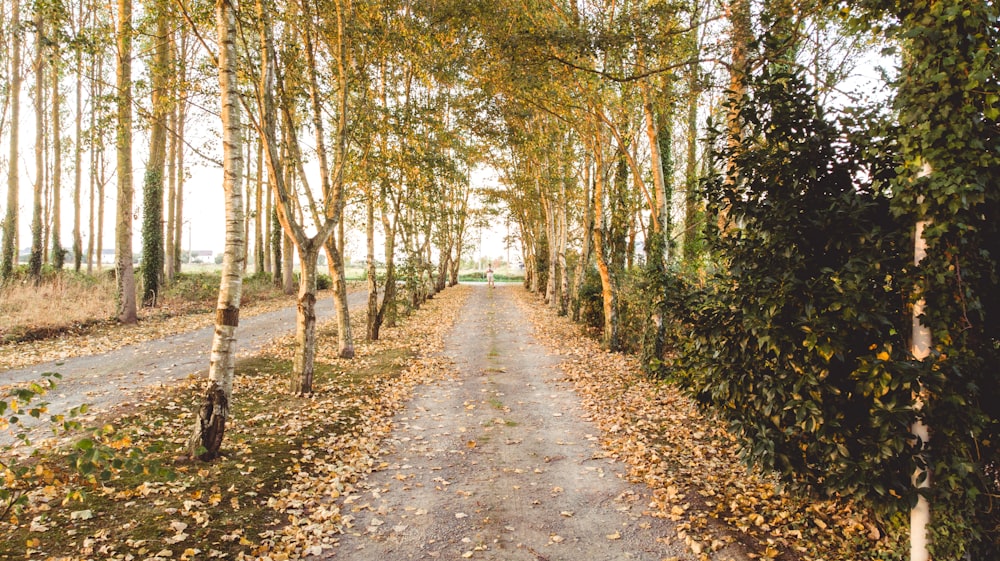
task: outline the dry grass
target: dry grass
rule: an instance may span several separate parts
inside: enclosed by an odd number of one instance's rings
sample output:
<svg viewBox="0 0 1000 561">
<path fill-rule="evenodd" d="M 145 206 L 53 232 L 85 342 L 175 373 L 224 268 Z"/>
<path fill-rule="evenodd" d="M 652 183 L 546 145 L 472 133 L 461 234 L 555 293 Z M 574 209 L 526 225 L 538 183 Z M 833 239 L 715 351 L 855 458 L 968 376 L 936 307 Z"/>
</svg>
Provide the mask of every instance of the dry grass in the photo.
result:
<svg viewBox="0 0 1000 561">
<path fill-rule="evenodd" d="M 30 282 L 14 282 L 0 288 L 0 340 L 6 341 L 26 338 L 44 337 L 53 332 L 70 330 L 112 317 L 115 309 L 114 293 L 115 289 L 114 280 L 108 277 L 91 277 L 71 275 L 58 275 L 46 279 L 37 287 Z"/>
</svg>

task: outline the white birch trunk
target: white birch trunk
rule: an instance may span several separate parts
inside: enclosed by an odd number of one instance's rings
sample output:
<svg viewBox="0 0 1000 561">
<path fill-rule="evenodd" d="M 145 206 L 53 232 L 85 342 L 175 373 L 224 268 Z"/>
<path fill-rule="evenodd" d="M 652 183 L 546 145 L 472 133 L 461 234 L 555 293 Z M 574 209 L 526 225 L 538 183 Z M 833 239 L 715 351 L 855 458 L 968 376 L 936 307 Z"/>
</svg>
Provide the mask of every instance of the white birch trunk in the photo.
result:
<svg viewBox="0 0 1000 561">
<path fill-rule="evenodd" d="M 927 528 L 930 522 L 930 505 L 926 498 L 920 495 L 915 506 L 911 509 L 910 522 L 910 561 L 929 561 L 930 557 L 928 546 Z M 912 316 L 911 353 L 915 359 L 921 361 L 929 356 L 932 343 L 931 330 L 922 324 L 919 318 L 924 313 L 926 301 L 922 298 L 914 304 Z M 914 238 L 914 265 L 917 266 L 927 256 L 927 245 L 923 233 L 930 221 L 923 220 L 916 222 Z M 911 432 L 915 438 L 919 440 L 922 446 L 926 446 L 930 439 L 929 430 L 920 417 L 919 413 L 923 406 L 922 396 L 918 395 L 913 406 L 918 414 L 917 419 L 911 427 Z M 913 485 L 918 488 L 929 488 L 931 483 L 931 471 L 917 468 L 912 476 Z M 925 177 L 931 173 L 930 165 L 925 164 L 918 176 Z"/>
<path fill-rule="evenodd" d="M 209 383 L 205 401 L 199 413 L 191 440 L 192 454 L 197 454 L 201 460 L 211 460 L 218 456 L 231 402 L 236 353 L 236 334 L 242 285 L 243 256 L 246 240 L 243 226 L 244 216 L 244 205 L 241 188 L 243 170 L 240 101 L 237 89 L 235 35 L 235 15 L 231 0 L 216 0 L 216 20 L 220 46 L 219 75 L 221 98 L 221 116 L 223 127 L 224 173 L 223 185 L 226 201 L 226 242 L 209 372 Z"/>
</svg>

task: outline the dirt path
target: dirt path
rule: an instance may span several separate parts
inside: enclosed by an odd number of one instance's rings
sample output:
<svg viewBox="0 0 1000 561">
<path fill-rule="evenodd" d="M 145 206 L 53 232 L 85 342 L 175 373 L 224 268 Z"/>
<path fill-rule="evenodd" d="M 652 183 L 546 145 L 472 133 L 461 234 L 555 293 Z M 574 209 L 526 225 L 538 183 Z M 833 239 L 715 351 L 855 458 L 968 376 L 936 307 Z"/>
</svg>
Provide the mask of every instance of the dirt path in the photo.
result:
<svg viewBox="0 0 1000 561">
<path fill-rule="evenodd" d="M 149 388 L 168 385 L 191 375 L 207 375 L 214 325 L 193 331 L 139 344 L 131 345 L 107 353 L 48 362 L 25 368 L 0 372 L 0 386 L 39 380 L 44 372 L 57 372 L 62 375 L 55 390 L 45 396 L 49 414 L 61 414 L 84 403 L 90 406 L 91 414 L 99 414 L 135 401 Z M 242 318 L 237 333 L 238 357 L 252 356 L 270 341 L 295 329 L 296 307 L 289 307 L 280 310 Z M 325 298 L 317 302 L 317 314 L 321 320 L 332 318 L 333 312 L 332 298 Z M 348 294 L 348 304 L 351 309 L 364 305 L 367 299 L 367 292 L 361 291 Z M 0 431 L 0 445 L 13 442 L 12 435 Z M 25 425 L 33 421 L 26 417 Z"/>
<path fill-rule="evenodd" d="M 672 523 L 643 515 L 649 501 L 648 489 L 623 481 L 624 466 L 605 456 L 598 444 L 598 429 L 582 415 L 578 399 L 568 386 L 558 381 L 557 361 L 536 342 L 512 294 L 520 288 L 476 286 L 444 352 L 455 360 L 458 373 L 454 380 L 418 388 L 412 401 L 396 420 L 385 467 L 369 476 L 361 492 L 345 497 L 343 509 L 349 525 L 338 546 L 323 558 L 359 561 L 422 559 L 458 560 L 463 558 L 514 561 L 572 561 L 689 559 L 681 544 L 658 538 L 677 535 Z"/>
</svg>

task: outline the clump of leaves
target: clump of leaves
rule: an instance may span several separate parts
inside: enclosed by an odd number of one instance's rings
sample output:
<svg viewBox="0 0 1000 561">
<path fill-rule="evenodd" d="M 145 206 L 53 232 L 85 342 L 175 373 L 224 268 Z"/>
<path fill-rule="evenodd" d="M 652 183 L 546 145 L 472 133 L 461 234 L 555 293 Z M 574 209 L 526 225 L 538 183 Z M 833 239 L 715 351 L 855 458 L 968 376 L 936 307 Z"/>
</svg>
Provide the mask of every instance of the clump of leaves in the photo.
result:
<svg viewBox="0 0 1000 561">
<path fill-rule="evenodd" d="M 41 380 L 10 388 L 0 402 L 0 430 L 6 433 L 0 452 L 0 520 L 7 520 L 16 525 L 18 518 L 28 505 L 33 495 L 52 497 L 61 491 L 65 501 L 82 497 L 80 484 L 94 486 L 123 470 L 148 473 L 159 468 L 157 462 L 147 462 L 147 451 L 132 446 L 131 436 L 118 431 L 111 425 L 85 430 L 78 417 L 88 411 L 85 404 L 74 408 L 66 415 L 51 415 L 41 427 L 24 423 L 26 417 L 42 420 L 48 404 L 41 400 L 45 394 L 56 388 L 56 380 L 62 377 L 57 373 L 44 373 Z M 82 436 L 73 444 L 69 453 L 58 452 L 50 441 L 37 446 L 31 435 L 38 433 L 43 427 L 56 436 L 82 432 Z M 154 446 L 149 449 L 156 452 L 159 448 Z"/>
</svg>

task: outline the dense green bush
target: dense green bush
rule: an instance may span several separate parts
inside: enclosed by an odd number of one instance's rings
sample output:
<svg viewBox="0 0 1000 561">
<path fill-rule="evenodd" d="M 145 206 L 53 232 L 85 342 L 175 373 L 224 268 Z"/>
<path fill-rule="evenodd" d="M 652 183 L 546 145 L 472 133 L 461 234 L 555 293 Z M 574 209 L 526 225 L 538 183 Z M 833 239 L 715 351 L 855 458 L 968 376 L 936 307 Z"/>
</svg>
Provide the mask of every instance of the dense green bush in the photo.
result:
<svg viewBox="0 0 1000 561">
<path fill-rule="evenodd" d="M 736 226 L 710 238 L 724 267 L 703 289 L 674 291 L 688 336 L 675 372 L 697 398 L 716 407 L 739 437 L 745 461 L 778 472 L 787 482 L 827 495 L 850 495 L 892 510 L 906 509 L 914 496 L 910 483 L 916 460 L 909 438 L 917 370 L 907 364 L 906 303 L 900 283 L 911 251 L 910 228 L 890 213 L 888 189 L 895 163 L 891 144 L 870 132 L 879 128 L 869 119 L 846 118 L 834 123 L 823 114 L 806 82 L 792 74 L 773 74 L 767 69 L 749 85 L 754 97 L 742 100 L 738 108 L 746 140 L 719 153 L 740 173 L 711 179 L 706 185 L 710 213 L 726 212 Z"/>
<path fill-rule="evenodd" d="M 705 182 L 710 214 L 727 217 L 731 227 L 706 235 L 722 269 L 703 286 L 679 284 L 667 293 L 678 320 L 681 348 L 672 373 L 697 397 L 729 420 L 747 462 L 776 471 L 784 480 L 809 491 L 860 499 L 890 515 L 908 510 L 918 496 L 909 478 L 918 466 L 930 466 L 934 483 L 925 493 L 933 506 L 932 545 L 936 556 L 994 558 L 1000 549 L 1000 517 L 992 504 L 998 492 L 997 476 L 1000 406 L 1000 326 L 999 216 L 1000 134 L 996 114 L 966 79 L 996 92 L 1000 59 L 967 43 L 971 36 L 984 40 L 986 28 L 996 40 L 996 8 L 967 9 L 965 16 L 994 22 L 958 31 L 966 20 L 927 18 L 928 5 L 922 4 L 900 16 L 912 32 L 906 39 L 925 48 L 908 71 L 921 77 L 906 81 L 899 95 L 920 107 L 896 103 L 898 126 L 882 125 L 875 114 L 849 114 L 834 122 L 826 117 L 804 80 L 775 66 L 762 65 L 737 107 L 743 138 L 719 151 L 717 167 L 730 173 Z M 934 350 L 928 359 L 916 362 L 908 350 L 912 304 L 920 296 L 929 304 L 922 322 L 933 331 Z M 928 259 L 912 266 L 913 225 L 920 216 L 930 218 Z M 932 428 L 930 443 L 913 441 L 908 429 L 918 417 Z M 941 68 L 959 63 L 969 70 L 951 82 Z M 920 176 L 925 161 L 933 173 Z"/>
</svg>

